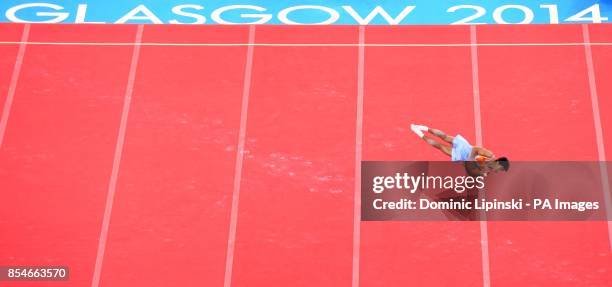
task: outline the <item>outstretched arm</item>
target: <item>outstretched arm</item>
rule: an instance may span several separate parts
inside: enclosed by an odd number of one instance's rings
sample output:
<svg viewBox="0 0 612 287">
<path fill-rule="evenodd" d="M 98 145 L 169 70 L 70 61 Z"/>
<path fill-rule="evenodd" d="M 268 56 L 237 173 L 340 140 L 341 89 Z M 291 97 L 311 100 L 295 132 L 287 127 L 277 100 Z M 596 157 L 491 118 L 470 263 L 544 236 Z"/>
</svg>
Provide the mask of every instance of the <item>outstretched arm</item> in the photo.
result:
<svg viewBox="0 0 612 287">
<path fill-rule="evenodd" d="M 490 159 L 493 159 L 495 156 L 492 152 L 484 148 L 480 147 L 473 147 L 472 150 L 471 154 L 471 158 L 475 158 L 478 156 L 483 156 Z"/>
</svg>

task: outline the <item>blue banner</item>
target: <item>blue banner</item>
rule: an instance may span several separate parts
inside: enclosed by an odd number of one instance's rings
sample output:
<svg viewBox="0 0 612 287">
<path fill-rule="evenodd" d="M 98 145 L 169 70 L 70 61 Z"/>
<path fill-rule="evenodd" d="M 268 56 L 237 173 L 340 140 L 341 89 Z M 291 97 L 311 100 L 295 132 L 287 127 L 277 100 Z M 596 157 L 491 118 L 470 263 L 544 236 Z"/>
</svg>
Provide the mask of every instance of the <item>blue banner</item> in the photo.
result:
<svg viewBox="0 0 612 287">
<path fill-rule="evenodd" d="M 334 24 L 363 25 L 406 25 L 429 24 L 444 25 L 455 24 L 546 24 L 583 23 L 608 23 L 612 13 L 612 0 L 563 1 L 559 0 L 474 0 L 470 1 L 428 0 L 401 1 L 397 0 L 282 0 L 218 0 L 214 1 L 198 0 L 170 0 L 158 1 L 136 0 L 92 0 L 46 1 L 2 0 L 0 4 L 0 22 L 58 23 L 118 23 L 177 24 L 313 24 L 330 25 Z"/>
</svg>

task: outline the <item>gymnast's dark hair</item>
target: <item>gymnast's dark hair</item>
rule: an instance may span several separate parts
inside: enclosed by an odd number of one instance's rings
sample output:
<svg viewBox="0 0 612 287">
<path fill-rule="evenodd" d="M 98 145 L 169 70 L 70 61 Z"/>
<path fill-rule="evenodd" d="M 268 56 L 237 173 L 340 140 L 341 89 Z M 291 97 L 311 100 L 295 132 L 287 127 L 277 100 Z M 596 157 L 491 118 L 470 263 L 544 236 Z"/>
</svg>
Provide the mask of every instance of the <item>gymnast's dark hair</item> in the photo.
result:
<svg viewBox="0 0 612 287">
<path fill-rule="evenodd" d="M 508 171 L 509 169 L 510 164 L 508 159 L 505 157 L 499 157 L 501 158 L 497 158 L 496 161 L 497 162 L 504 168 L 504 171 Z"/>
</svg>

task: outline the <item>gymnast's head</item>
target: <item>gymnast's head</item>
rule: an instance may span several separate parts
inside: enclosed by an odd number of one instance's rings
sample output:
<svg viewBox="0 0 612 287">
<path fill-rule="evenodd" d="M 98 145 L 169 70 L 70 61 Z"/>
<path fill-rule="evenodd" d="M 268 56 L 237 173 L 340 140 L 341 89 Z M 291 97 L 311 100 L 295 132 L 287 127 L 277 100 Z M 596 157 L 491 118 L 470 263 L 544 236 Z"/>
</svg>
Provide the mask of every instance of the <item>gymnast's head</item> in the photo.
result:
<svg viewBox="0 0 612 287">
<path fill-rule="evenodd" d="M 507 157 L 500 157 L 490 162 L 490 167 L 493 172 L 505 171 L 506 173 L 509 169 L 510 165 L 510 163 Z"/>
</svg>

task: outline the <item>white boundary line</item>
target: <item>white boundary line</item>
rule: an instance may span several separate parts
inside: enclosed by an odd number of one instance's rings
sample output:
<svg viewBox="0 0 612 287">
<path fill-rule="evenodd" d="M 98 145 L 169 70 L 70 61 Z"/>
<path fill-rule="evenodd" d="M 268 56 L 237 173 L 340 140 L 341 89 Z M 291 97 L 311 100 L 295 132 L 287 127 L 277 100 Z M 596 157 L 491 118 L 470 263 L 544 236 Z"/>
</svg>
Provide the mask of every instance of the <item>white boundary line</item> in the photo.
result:
<svg viewBox="0 0 612 287">
<path fill-rule="evenodd" d="M 222 47 L 245 46 L 258 46 L 281 47 L 358 47 L 362 46 L 367 47 L 465 47 L 478 46 L 495 47 L 518 46 L 585 46 L 586 44 L 581 42 L 551 43 L 482 43 L 478 44 L 466 43 L 450 43 L 446 44 L 416 43 L 397 44 L 391 43 L 336 43 L 163 43 L 150 42 L 138 44 L 141 46 L 186 46 L 190 47 L 195 46 Z M 111 42 L 35 42 L 21 41 L 17 42 L 11 41 L 0 41 L 0 45 L 19 45 L 23 44 L 32 45 L 71 45 L 94 46 L 131 46 L 135 45 L 134 43 L 118 42 L 115 43 Z M 600 42 L 598 43 L 590 43 L 591 46 L 612 46 L 612 42 Z"/>
<path fill-rule="evenodd" d="M 241 183 L 243 162 L 245 148 L 247 121 L 248 107 L 250 92 L 253 62 L 254 46 L 249 44 L 247 51 L 244 75 L 243 89 L 240 120 L 239 134 L 236 158 L 233 188 L 229 231 L 227 248 L 225 272 L 224 277 L 224 287 L 230 287 L 232 280 L 233 262 L 234 256 L 236 235 L 238 216 L 239 199 Z M 255 37 L 256 26 L 250 24 L 248 39 L 249 43 L 254 43 Z"/>
<path fill-rule="evenodd" d="M 354 202 L 353 240 L 352 276 L 352 287 L 359 287 L 360 269 L 360 235 L 361 213 L 361 170 L 362 152 L 363 130 L 363 109 L 365 66 L 365 47 L 363 44 L 365 41 L 365 26 L 359 26 L 359 39 L 357 79 L 357 107 L 356 130 L 355 161 L 355 179 Z"/>
<path fill-rule="evenodd" d="M 139 42 L 141 44 L 144 27 L 141 23 L 137 28 L 135 39 L 126 88 L 123 107 L 118 134 L 110 179 L 101 229 L 92 281 L 92 287 L 97 287 L 99 286 L 106 245 L 110 223 L 111 216 L 116 189 L 121 158 L 122 158 L 123 147 L 125 140 L 128 117 L 133 91 L 140 51 L 140 47 Z"/>
<path fill-rule="evenodd" d="M 481 118 L 480 97 L 479 80 L 478 57 L 478 53 L 476 44 L 477 42 L 477 35 L 476 26 L 472 25 L 470 27 L 470 40 L 472 44 L 470 48 L 471 56 L 472 78 L 473 95 L 474 113 L 475 132 L 476 138 L 476 142 L 478 146 L 482 146 L 482 133 Z"/>
<path fill-rule="evenodd" d="M 0 147 L 1 149 L 6 130 L 7 124 L 15 93 L 17 84 L 21 70 L 23 60 L 25 53 L 27 40 L 29 36 L 30 26 L 29 24 L 25 24 L 23 28 L 21 39 L 21 42 L 19 42 L 19 47 L 9 85 L 8 90 L 3 109 L 2 114 L 0 118 Z"/>
<path fill-rule="evenodd" d="M 476 26 L 472 25 L 470 28 L 470 39 L 472 44 L 471 49 L 472 82 L 473 90 L 474 118 L 476 137 L 476 143 L 478 147 L 483 145 L 482 129 L 480 99 L 479 80 L 478 60 L 477 41 L 477 35 Z M 490 265 L 488 233 L 488 225 L 486 217 L 484 213 L 480 215 L 485 217 L 479 220 L 480 230 L 481 254 L 482 266 L 483 286 L 487 287 L 491 286 L 490 279 Z M 483 193 L 479 189 L 479 198 Z"/>
<path fill-rule="evenodd" d="M 582 28 L 587 66 L 590 92 L 592 107 L 595 132 L 597 144 L 598 155 L 598 159 L 600 163 L 600 173 L 607 217 L 608 237 L 610 250 L 612 250 L 612 202 L 611 198 L 606 158 L 601 120 L 595 75 L 592 52 L 590 42 L 589 26 L 583 23 Z"/>
</svg>

